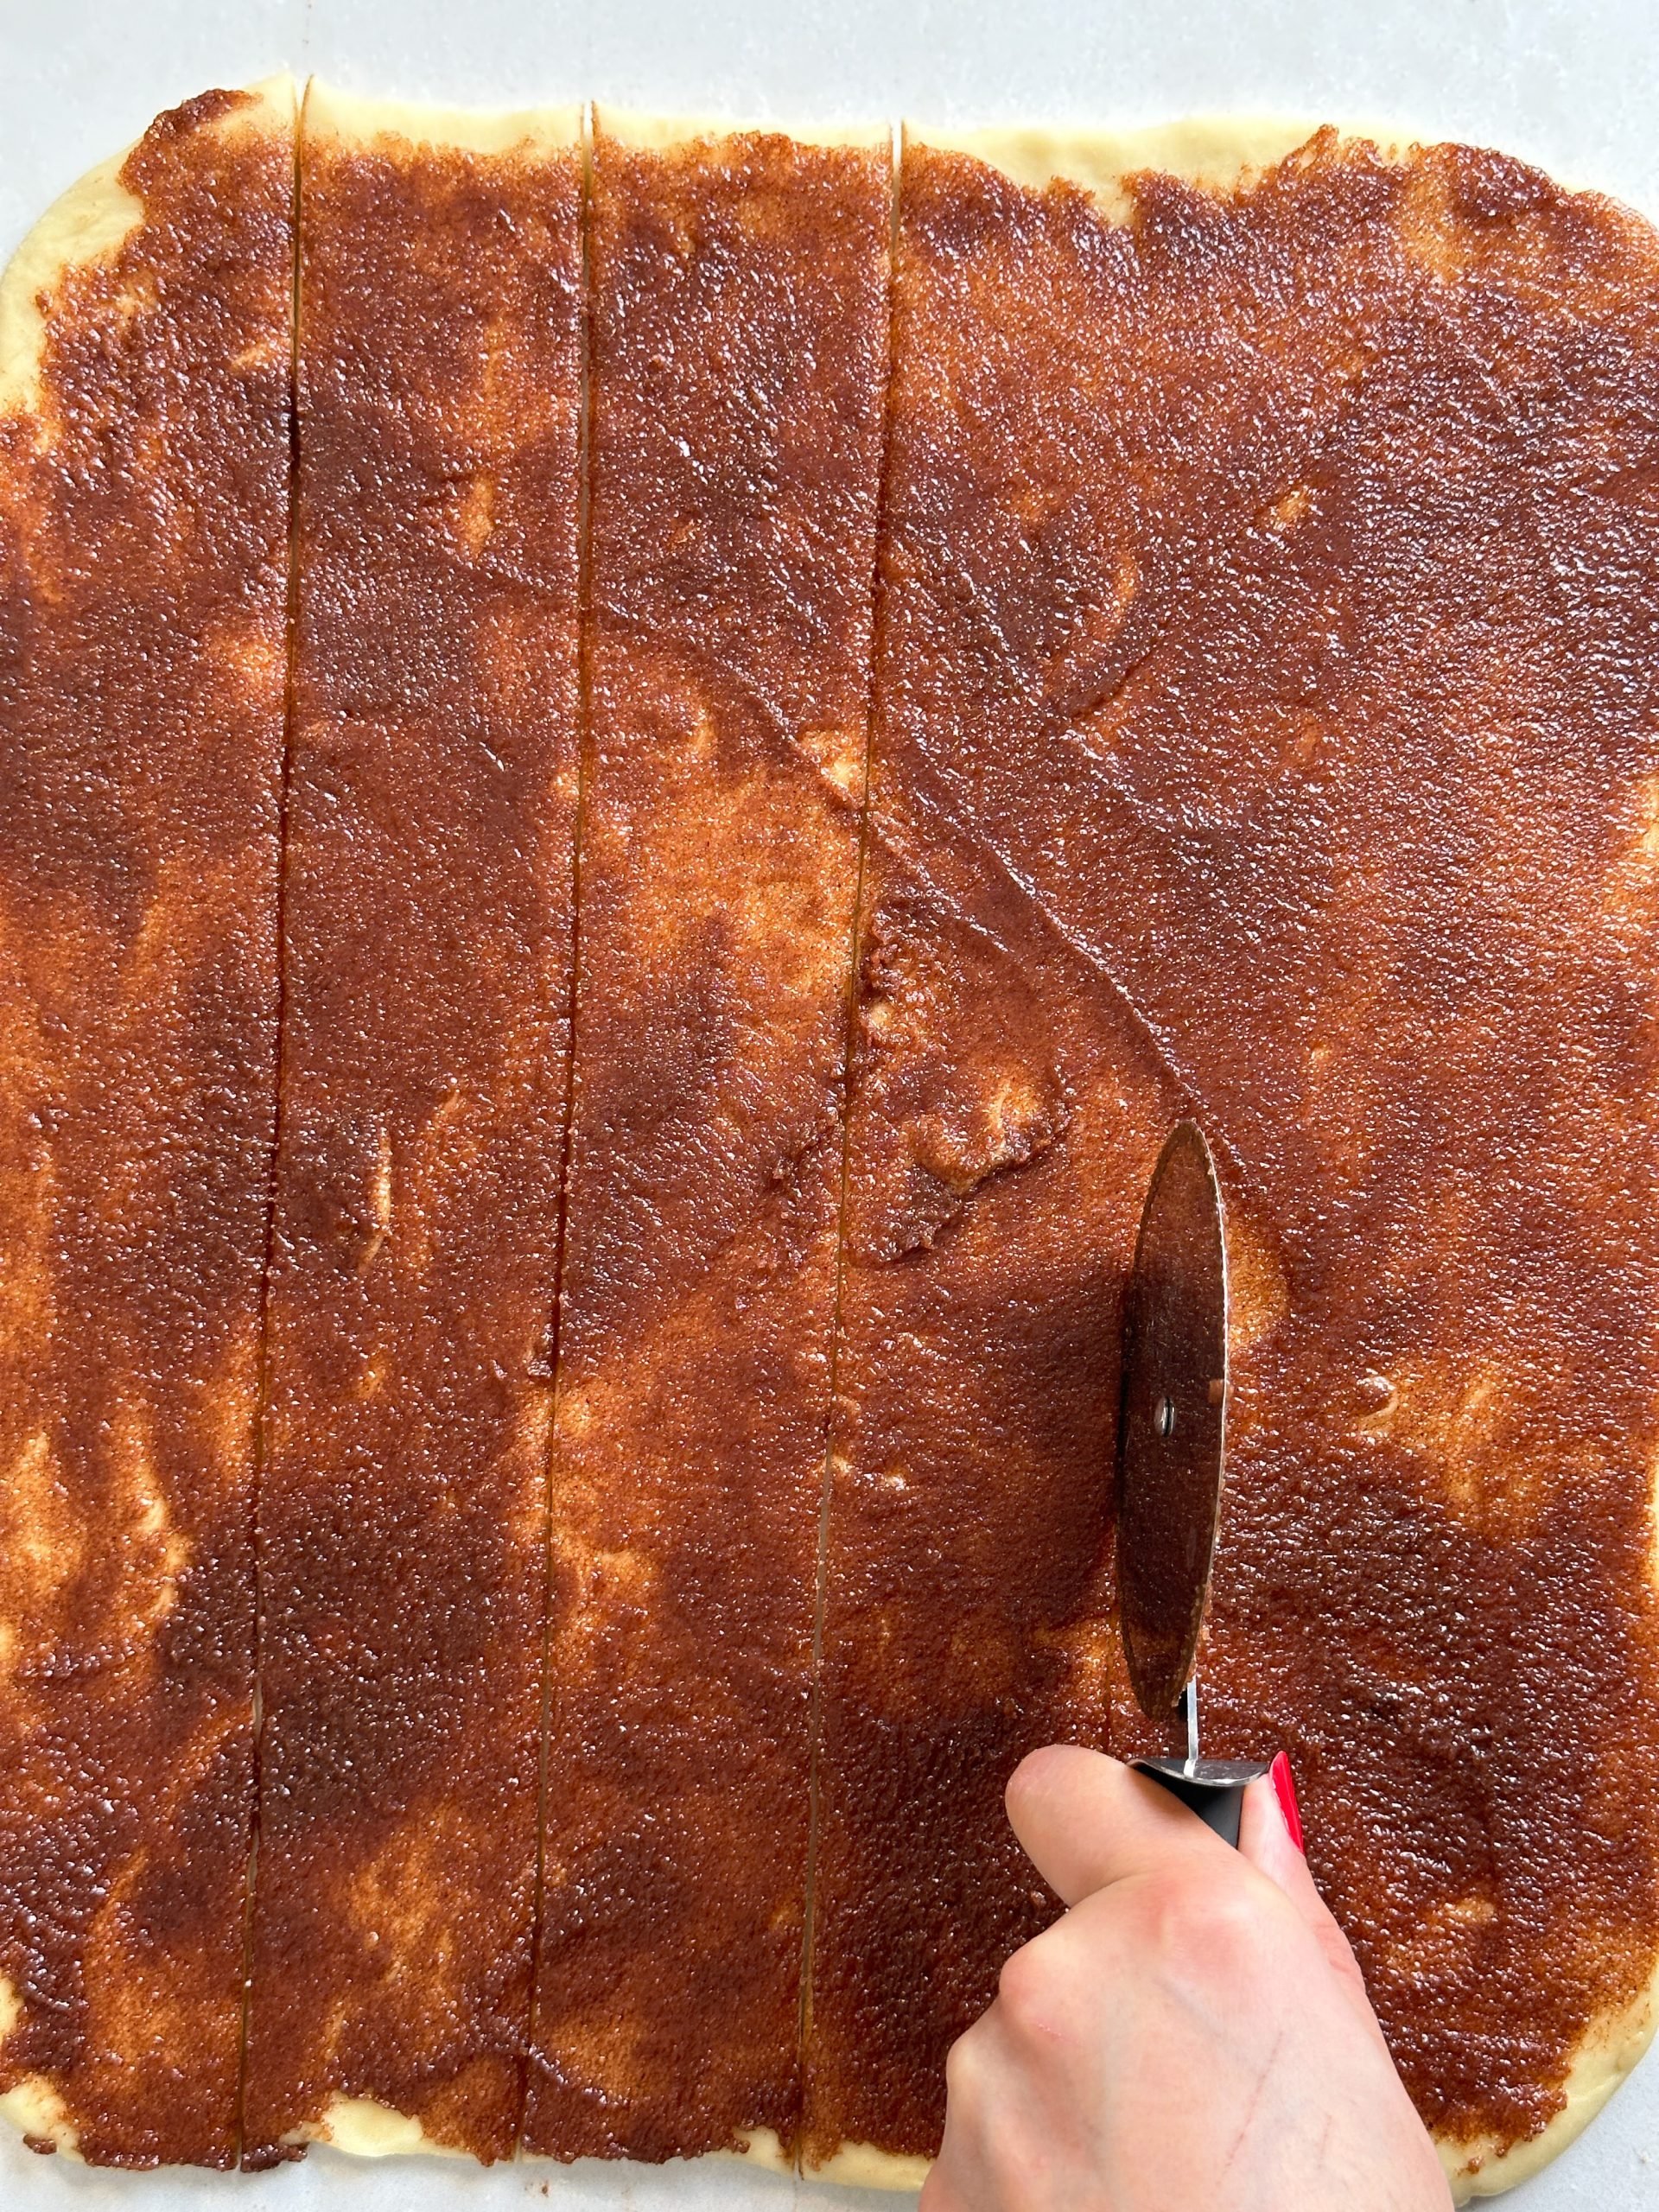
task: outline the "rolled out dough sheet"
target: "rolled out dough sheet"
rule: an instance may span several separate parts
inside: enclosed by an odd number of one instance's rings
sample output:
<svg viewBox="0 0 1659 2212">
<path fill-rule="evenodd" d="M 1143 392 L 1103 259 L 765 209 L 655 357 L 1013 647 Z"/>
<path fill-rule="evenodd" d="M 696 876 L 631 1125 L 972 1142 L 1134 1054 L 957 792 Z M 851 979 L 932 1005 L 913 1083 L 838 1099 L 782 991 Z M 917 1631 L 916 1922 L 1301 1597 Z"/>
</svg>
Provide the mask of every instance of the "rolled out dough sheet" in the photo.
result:
<svg viewBox="0 0 1659 2212">
<path fill-rule="evenodd" d="M 969 131 L 906 126 L 913 141 L 972 154 L 1035 189 L 1058 177 L 1084 188 L 1115 218 L 1128 207 L 1121 180 L 1140 169 L 1166 170 L 1211 188 L 1227 189 L 1303 143 L 1316 119 L 1211 117 L 1130 131 L 1008 128 Z M 101 163 L 53 207 L 25 239 L 0 282 L 0 407 L 29 404 L 41 332 L 36 296 L 64 264 L 105 257 L 125 237 L 139 210 L 116 180 L 123 156 Z M 353 2202 L 366 2208 L 404 2206 L 423 2164 L 406 2163 L 409 2152 L 431 2149 L 416 2121 L 364 2099 L 331 2104 L 309 2165 L 269 2177 L 264 2190 L 287 2204 L 321 2200 L 341 2170 L 340 2153 L 372 2164 L 352 2166 Z M 1468 2173 L 1466 2156 L 1446 2158 L 1457 2195 L 1485 2195 L 1531 2177 L 1580 2132 L 1628 2074 L 1654 2032 L 1653 1994 L 1588 2036 L 1567 2087 L 1567 2107 L 1542 2134 Z M 417 140 L 493 149 L 569 134 L 575 118 L 545 111 L 480 114 L 324 94 L 319 106 L 342 131 L 392 131 Z M 550 2200 L 570 2205 L 614 2205 L 621 2170 L 596 2162 L 547 2172 L 537 2164 L 482 2171 L 460 2161 L 444 2169 L 447 2197 L 491 2205 Z M 834 2190 L 808 2190 L 781 2170 L 768 2182 L 755 2170 L 746 2184 L 757 2200 L 868 2205 L 920 2185 L 925 2162 L 893 2158 L 867 2145 L 847 2145 L 814 2178 Z M 73 2201 L 90 2207 L 220 2202 L 224 2179 L 194 2171 L 119 2176 L 81 2168 L 73 2178 Z M 627 2202 L 637 2206 L 726 2203 L 734 2169 L 727 2159 L 708 2159 L 677 2170 L 626 2169 Z M 608 124 L 634 144 L 660 144 L 742 126 L 696 117 L 666 123 L 613 111 Z M 72 2139 L 55 2117 L 48 2085 L 0 2097 L 0 2115 L 73 2152 Z M 71 2177 L 37 2163 L 16 2139 L 0 2142 L 0 2177 L 37 2184 L 40 2202 L 57 2201 Z M 797 130 L 794 135 L 826 143 L 868 143 L 882 130 Z M 756 2139 L 747 2164 L 753 2170 L 783 2167 L 776 2140 Z M 1362 124 L 1348 133 L 1396 145 L 1402 132 Z M 0 1986 L 0 2038 L 16 2007 L 11 1991 Z"/>
</svg>

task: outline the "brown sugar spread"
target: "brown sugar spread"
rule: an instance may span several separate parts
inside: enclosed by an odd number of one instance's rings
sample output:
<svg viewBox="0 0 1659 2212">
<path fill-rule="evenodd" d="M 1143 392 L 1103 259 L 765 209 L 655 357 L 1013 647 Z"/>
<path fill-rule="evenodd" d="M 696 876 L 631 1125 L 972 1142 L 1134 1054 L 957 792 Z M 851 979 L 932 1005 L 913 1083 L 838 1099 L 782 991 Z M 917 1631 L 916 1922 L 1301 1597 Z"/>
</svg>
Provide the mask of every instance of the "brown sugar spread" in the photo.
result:
<svg viewBox="0 0 1659 2212">
<path fill-rule="evenodd" d="M 793 2134 L 809 1818 L 812 1660 L 842 1156 L 842 1106 L 868 708 L 869 635 L 886 363 L 889 172 L 885 147 L 818 147 L 758 134 L 644 150 L 606 132 L 601 114 L 593 185 L 589 722 L 584 773 L 574 1128 L 552 1479 L 552 1598 L 543 1921 L 524 2142 L 531 2151 L 658 2158 L 726 2147 L 755 2128 Z"/>
<path fill-rule="evenodd" d="M 290 359 L 292 136 L 224 131 L 238 96 L 209 95 L 157 124 L 127 165 L 142 224 L 51 300 L 41 417 L 0 420 L 0 2068 L 94 2160 L 270 2164 L 359 2106 L 466 2151 L 667 2158 L 772 2133 L 818 2162 L 849 2141 L 928 2156 L 939 2141 L 945 2051 L 1053 1909 L 1007 1830 L 1001 1794 L 1020 1753 L 1054 1737 L 1144 1749 L 1112 1622 L 1108 1517 L 1122 1297 L 1147 1175 L 1172 1121 L 1202 1117 L 1226 1188 L 1235 1306 L 1229 1476 L 1204 1672 L 1211 1750 L 1292 1753 L 1316 1873 L 1352 1937 L 1408 2087 L 1443 2139 L 1500 2149 L 1548 2124 L 1584 2033 L 1639 1995 L 1659 1955 L 1652 1473 L 1659 1452 L 1654 927 L 1659 918 L 1659 241 L 1632 217 L 1495 156 L 1446 147 L 1390 158 L 1327 135 L 1236 192 L 1141 177 L 1120 222 L 1068 184 L 1033 191 L 968 156 L 911 145 L 896 212 L 886 149 L 748 134 L 639 143 L 464 145 L 309 126 L 301 150 L 298 385 Z"/>
<path fill-rule="evenodd" d="M 0 2002 L 17 2016 L 0 2050 L 0 2093 L 37 2081 L 41 2147 L 70 2127 L 86 2158 L 113 2164 L 234 2161 L 243 1895 L 252 1804 L 253 1575 L 250 1539 L 261 1279 L 276 1085 L 277 815 L 283 732 L 292 132 L 239 94 L 213 93 L 159 118 L 120 171 L 136 224 L 112 254 L 70 272 L 50 295 L 35 407 L 0 418 Z"/>
<path fill-rule="evenodd" d="M 963 158 L 913 149 L 906 169 L 899 265 L 874 805 L 927 865 L 941 823 L 1027 926 L 1062 940 L 1090 979 L 1069 983 L 1060 1036 L 1133 1014 L 1128 1067 L 1162 1065 L 1164 1110 L 1196 1106 L 1222 1147 L 1245 1287 L 1229 1486 L 1205 1678 L 1217 1752 L 1287 1746 L 1303 1784 L 1314 1867 L 1353 1939 L 1408 2085 L 1444 2137 L 1500 2142 L 1534 2131 L 1558 2107 L 1567 2063 L 1592 2020 L 1635 1997 L 1653 1969 L 1655 1779 L 1651 1477 L 1659 1413 L 1653 997 L 1658 251 L 1652 233 L 1496 156 L 1443 148 L 1391 163 L 1326 137 L 1253 189 L 1230 197 L 1142 181 L 1130 227 L 1108 225 L 1078 193 L 1031 194 Z M 1084 1151 L 1075 1117 L 959 1217 L 928 1258 L 874 1284 L 861 1356 L 856 1230 L 842 1370 L 850 1396 L 915 1409 L 924 1387 L 951 1414 L 925 1434 L 928 1452 L 995 1433 L 1033 1315 L 1059 1329 L 1080 1250 L 1112 1281 L 1128 1256 L 1123 1228 L 1075 1247 L 1039 1282 L 1026 1239 L 995 1234 L 988 1217 Z M 890 1775 L 971 1764 L 938 1750 L 968 1580 L 1002 1500 L 957 1477 L 906 1547 L 913 1452 L 882 1429 L 860 1443 L 846 1482 L 857 1646 L 875 1586 L 906 1592 L 922 1619 L 872 1645 L 867 1764 Z M 867 2063 L 895 1992 L 877 1880 L 855 1880 L 848 2002 L 862 2001 L 814 2137 L 927 2149 L 940 2120 L 937 2070 Z M 911 988 L 896 1014 L 868 969 L 864 1022 L 872 1077 L 893 1084 L 890 1035 L 962 1083 L 978 1060 L 953 1037 L 965 960 Z M 1042 1052 L 1013 1080 L 989 1044 L 1041 1004 L 1030 965 L 976 997 L 976 1053 L 990 1064 L 944 1117 L 960 1129 L 1035 1094 Z M 942 1366 L 937 1329 L 899 1335 L 885 1310 L 941 1294 L 977 1239 L 1001 1274 L 960 1377 Z M 1003 1770 L 1032 1696 L 1019 1669 L 1084 1610 L 1070 1599 L 1019 1642 L 1000 1681 L 994 1637 L 962 1635 L 987 1677 L 969 1714 Z M 904 1878 L 922 1897 L 949 1899 L 953 1966 L 995 1891 L 961 1883 L 960 1775 Z M 1012 1440 L 1037 1455 L 1037 1479 L 1072 1473 L 1063 1389 L 1044 1391 Z M 847 1849 L 915 1800 L 850 1791 Z M 1007 1633 L 1023 1553 L 1007 1539 L 990 1611 Z M 1058 1578 L 1071 1562 L 1034 1512 L 1028 1555 Z M 1110 1155 L 1127 1173 L 1136 1124 L 1122 1120 Z M 925 1714 L 907 1713 L 903 1686 L 929 1685 Z"/>
<path fill-rule="evenodd" d="M 282 1116 L 268 1346 L 269 1430 L 259 1510 L 264 1713 L 245 2159 L 265 2164 L 339 2098 L 371 2098 L 419 2121 L 429 2139 L 492 2158 L 513 2148 L 528 2024 L 537 1844 L 550 1348 L 566 1091 L 577 750 L 577 497 L 581 368 L 581 149 L 576 139 L 486 151 L 335 127 L 308 103 L 301 151 L 297 620 L 286 844 Z"/>
<path fill-rule="evenodd" d="M 1154 1054 L 1110 995 L 1097 993 L 1067 947 L 946 827 L 928 836 L 924 877 L 883 836 L 903 769 L 885 715 L 872 767 L 871 917 L 863 973 L 861 1048 L 852 1112 L 847 1250 L 826 1575 L 821 1822 L 805 2121 L 808 2155 L 825 2157 L 844 2139 L 929 2155 L 938 2144 L 945 2050 L 989 2000 L 1002 1960 L 1053 1916 L 1001 1811 L 1007 1777 L 1025 1751 L 1057 1737 L 1105 1745 L 1115 1649 L 1104 1574 L 1122 1276 L 1171 1094 Z"/>
</svg>

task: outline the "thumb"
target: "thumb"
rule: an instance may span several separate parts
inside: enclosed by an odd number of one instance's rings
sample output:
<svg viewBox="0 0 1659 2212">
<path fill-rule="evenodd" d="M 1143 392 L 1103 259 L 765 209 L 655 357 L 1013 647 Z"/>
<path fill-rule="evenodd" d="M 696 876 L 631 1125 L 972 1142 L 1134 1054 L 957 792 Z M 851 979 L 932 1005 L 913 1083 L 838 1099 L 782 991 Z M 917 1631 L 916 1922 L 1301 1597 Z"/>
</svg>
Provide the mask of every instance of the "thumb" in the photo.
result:
<svg viewBox="0 0 1659 2212">
<path fill-rule="evenodd" d="M 1288 1760 L 1282 1751 L 1275 1758 L 1268 1776 L 1249 1784 L 1244 1793 L 1239 1833 L 1239 1852 L 1286 1895 L 1313 1935 L 1334 1974 L 1373 2031 L 1379 2034 L 1359 1967 L 1348 1940 L 1319 1891 L 1305 1855 L 1297 1799 Z"/>
<path fill-rule="evenodd" d="M 1077 1745 L 1052 1745 L 1027 1755 L 1007 1783 L 1007 1807 L 1016 1836 L 1040 1873 L 1068 1906 L 1120 1879 L 1196 1852 L 1204 1857 L 1225 1848 L 1193 1814 L 1152 1782 L 1105 1755 Z"/>
<path fill-rule="evenodd" d="M 1250 1783 L 1244 1791 L 1240 1822 L 1239 1847 L 1243 1854 L 1288 1896 L 1307 1918 L 1328 1917 L 1306 1859 L 1298 1802 L 1288 1759 L 1281 1751 L 1266 1776 Z"/>
</svg>

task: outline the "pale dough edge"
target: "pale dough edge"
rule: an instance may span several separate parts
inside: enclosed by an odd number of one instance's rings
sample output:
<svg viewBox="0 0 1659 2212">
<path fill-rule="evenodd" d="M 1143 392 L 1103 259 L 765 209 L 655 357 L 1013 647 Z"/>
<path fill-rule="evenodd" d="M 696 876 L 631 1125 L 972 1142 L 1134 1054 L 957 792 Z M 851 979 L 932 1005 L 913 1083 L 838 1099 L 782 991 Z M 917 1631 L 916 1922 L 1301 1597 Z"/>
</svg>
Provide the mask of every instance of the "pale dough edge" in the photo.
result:
<svg viewBox="0 0 1659 2212">
<path fill-rule="evenodd" d="M 302 131 L 306 138 L 328 138 L 365 146 L 386 139 L 410 147 L 454 149 L 486 154 L 568 150 L 582 142 L 583 111 L 579 103 L 512 111 L 473 110 L 445 105 L 359 96 L 314 78 L 308 81 L 302 109 Z"/>
<path fill-rule="evenodd" d="M 799 145 L 876 149 L 893 145 L 893 126 L 887 124 L 812 128 L 777 121 L 749 121 L 690 113 L 664 117 L 598 103 L 594 111 L 596 130 L 632 151 L 664 151 L 691 144 L 716 143 L 747 135 L 785 136 Z"/>
<path fill-rule="evenodd" d="M 907 120 L 903 128 L 906 144 L 970 156 L 1033 191 L 1061 179 L 1086 191 L 1110 219 L 1122 221 L 1133 211 L 1124 179 L 1153 169 L 1211 190 L 1230 190 L 1294 153 L 1332 118 L 1262 114 L 1195 116 L 1148 126 L 1109 130 L 1004 126 L 964 130 L 937 129 Z M 1391 124 L 1349 121 L 1337 126 L 1342 139 L 1372 141 L 1386 152 L 1416 143 L 1414 135 Z"/>
<path fill-rule="evenodd" d="M 1494 2152 L 1488 2144 L 1436 2140 L 1436 2148 L 1456 2204 L 1499 2194 L 1535 2177 L 1581 2134 L 1628 2077 L 1650 2045 L 1659 2018 L 1659 1967 L 1649 1986 L 1624 2010 L 1591 2024 L 1564 2082 L 1565 2106 L 1537 2135 Z M 804 2169 L 805 2179 L 891 2191 L 917 2191 L 925 2178 L 931 2162 L 923 2158 L 889 2153 L 867 2144 L 842 2144 L 823 2165 Z"/>
<path fill-rule="evenodd" d="M 872 2190 L 912 2193 L 920 2190 L 933 2162 L 919 2155 L 888 2152 L 866 2142 L 842 2142 L 823 2164 L 803 2168 L 804 2180 Z"/>
<path fill-rule="evenodd" d="M 348 2157 L 373 2158 L 411 2154 L 463 2157 L 467 2154 L 427 2136 L 419 2120 L 371 2099 L 334 2097 L 320 2120 L 293 2131 L 288 2141 L 322 2145 Z M 870 2188 L 913 2191 L 919 2190 L 931 2163 L 928 2159 L 885 2152 L 866 2144 L 842 2145 L 823 2166 L 806 2169 L 806 2179 Z M 758 2129 L 747 2132 L 734 2149 L 705 2154 L 717 2160 L 738 2160 L 751 2166 L 791 2176 L 798 2169 L 774 2130 Z M 556 2161 L 522 2152 L 523 2164 L 550 2166 Z"/>
<path fill-rule="evenodd" d="M 29 2075 L 0 2095 L 0 2120 L 10 2124 L 23 2134 L 51 2141 L 60 2154 L 79 2160 L 77 2136 L 58 2092 L 47 2077 Z M 20 1996 L 9 1979 L 0 1974 L 0 2046 L 22 2021 L 23 2010 Z"/>
<path fill-rule="evenodd" d="M 40 399 L 39 372 L 47 333 L 37 298 L 60 283 L 67 270 L 111 259 L 143 219 L 143 203 L 119 183 L 119 173 L 132 149 L 130 144 L 86 173 L 56 200 L 21 241 L 0 276 L 0 416 L 33 412 Z M 256 103 L 219 118 L 210 128 L 229 136 L 246 130 L 269 130 L 293 136 L 298 108 L 293 78 L 283 74 L 249 87 Z"/>
<path fill-rule="evenodd" d="M 1626 2009 L 1592 2024 L 1563 2084 L 1567 2103 L 1537 2135 L 1493 2153 L 1476 2145 L 1438 2141 L 1436 2145 L 1458 2204 L 1474 2197 L 1495 2196 L 1535 2176 L 1577 2139 L 1626 2080 L 1651 2044 L 1659 2014 L 1659 1972 L 1657 1968 L 1649 1984 Z"/>
<path fill-rule="evenodd" d="M 462 2157 L 467 2153 L 428 2135 L 420 2120 L 373 2099 L 335 2094 L 328 2101 L 319 2118 L 293 2129 L 284 2139 L 292 2144 L 319 2143 L 352 2158 L 366 2158 L 414 2155 Z"/>
</svg>

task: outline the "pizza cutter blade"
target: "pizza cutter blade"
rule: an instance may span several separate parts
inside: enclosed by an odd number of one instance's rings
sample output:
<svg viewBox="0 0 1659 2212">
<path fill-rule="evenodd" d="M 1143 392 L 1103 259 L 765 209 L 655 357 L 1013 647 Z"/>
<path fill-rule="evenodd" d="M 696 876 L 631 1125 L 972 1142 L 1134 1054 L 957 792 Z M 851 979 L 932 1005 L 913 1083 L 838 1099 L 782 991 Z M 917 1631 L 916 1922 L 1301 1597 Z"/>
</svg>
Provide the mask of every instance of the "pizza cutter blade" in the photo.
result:
<svg viewBox="0 0 1659 2212">
<path fill-rule="evenodd" d="M 1125 1305 L 1122 1396 L 1117 1440 L 1116 1560 L 1120 1620 L 1131 1684 L 1147 1718 L 1184 1729 L 1185 1756 L 1133 1760 L 1132 1764 L 1181 1799 L 1227 1840 L 1236 1845 L 1243 1786 L 1268 1770 L 1262 1764 L 1204 1759 L 1199 1753 L 1196 1660 L 1213 1566 L 1224 1476 L 1227 1383 L 1227 1269 L 1222 1199 L 1211 1153 L 1196 1122 L 1178 1123 L 1160 1153 L 1143 1209 Z"/>
</svg>

